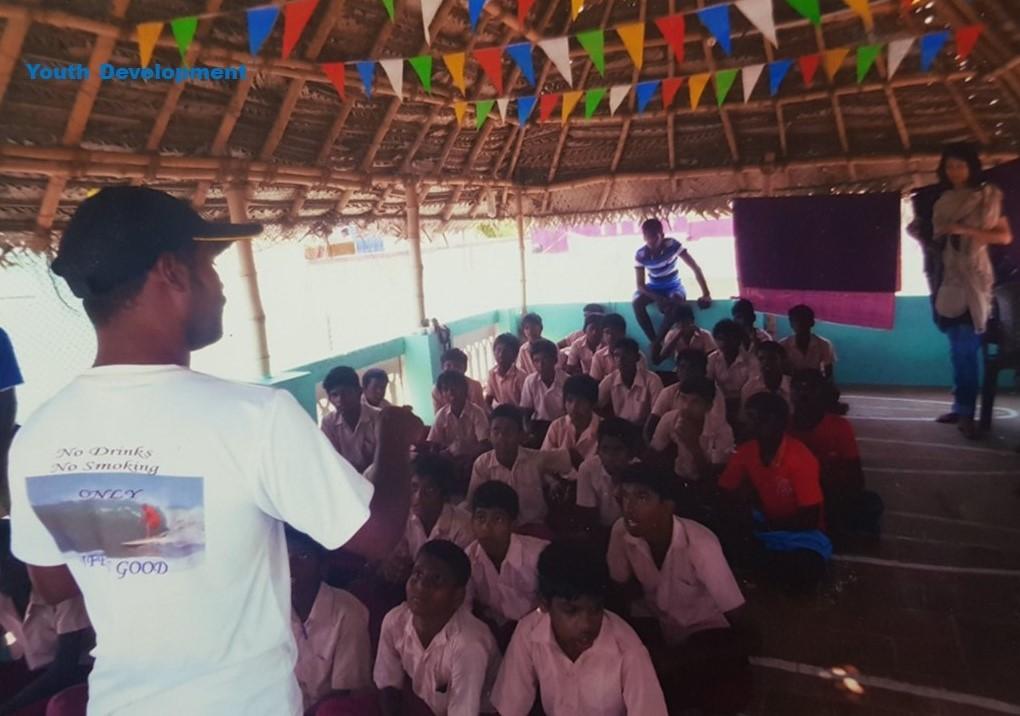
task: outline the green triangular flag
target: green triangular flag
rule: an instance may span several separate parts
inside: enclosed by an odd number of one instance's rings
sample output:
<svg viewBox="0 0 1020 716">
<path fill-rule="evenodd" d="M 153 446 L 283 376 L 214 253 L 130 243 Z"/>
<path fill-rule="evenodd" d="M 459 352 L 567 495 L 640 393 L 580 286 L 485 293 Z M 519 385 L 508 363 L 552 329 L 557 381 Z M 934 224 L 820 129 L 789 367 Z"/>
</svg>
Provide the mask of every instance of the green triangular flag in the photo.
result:
<svg viewBox="0 0 1020 716">
<path fill-rule="evenodd" d="M 171 19 L 171 25 L 172 33 L 176 41 L 183 61 L 188 50 L 194 38 L 197 28 L 198 18 L 194 16 Z"/>
<path fill-rule="evenodd" d="M 809 20 L 816 26 L 821 24 L 821 14 L 819 4 L 819 0 L 787 0 L 788 4 L 801 15 Z"/>
<path fill-rule="evenodd" d="M 423 55 L 409 58 L 408 61 L 412 67 L 419 79 L 426 92 L 431 93 L 432 80 L 431 76 L 432 72 L 433 58 L 431 55 Z"/>
<path fill-rule="evenodd" d="M 593 115 L 602 100 L 605 96 L 607 91 L 605 87 L 598 87 L 587 90 L 585 97 L 585 104 L 584 115 L 586 119 L 590 119 Z"/>
<path fill-rule="evenodd" d="M 861 84 L 874 64 L 882 49 L 882 45 L 865 45 L 858 48 L 856 56 L 857 60 L 857 82 Z"/>
<path fill-rule="evenodd" d="M 590 31 L 581 32 L 576 35 L 577 39 L 590 56 L 594 65 L 599 72 L 600 76 L 604 76 L 605 72 L 604 43 L 604 31 L 600 29 L 588 30 Z"/>
<path fill-rule="evenodd" d="M 394 0 L 381 0 L 386 10 L 390 20 L 393 21 L 394 19 Z"/>
<path fill-rule="evenodd" d="M 715 74 L 715 81 L 717 102 L 720 106 L 724 103 L 726 98 L 736 79 L 739 69 L 718 70 Z"/>
<path fill-rule="evenodd" d="M 476 129 L 481 129 L 490 113 L 495 103 L 494 99 L 489 99 L 476 102 Z"/>
</svg>

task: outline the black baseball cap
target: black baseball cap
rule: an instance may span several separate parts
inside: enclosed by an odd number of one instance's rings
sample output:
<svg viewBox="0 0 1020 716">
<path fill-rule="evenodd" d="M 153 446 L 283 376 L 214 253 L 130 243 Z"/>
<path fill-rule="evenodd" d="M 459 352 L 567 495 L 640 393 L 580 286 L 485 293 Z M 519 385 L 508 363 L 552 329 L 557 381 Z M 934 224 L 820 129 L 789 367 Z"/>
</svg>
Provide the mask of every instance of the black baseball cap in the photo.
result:
<svg viewBox="0 0 1020 716">
<path fill-rule="evenodd" d="M 105 188 L 82 202 L 63 233 L 56 257 L 51 266 L 54 273 L 64 278 L 74 295 L 84 299 L 96 297 L 148 272 L 162 254 L 185 248 L 194 241 L 220 241 L 225 249 L 232 240 L 251 237 L 261 232 L 261 224 L 239 224 L 206 221 L 187 203 L 164 192 L 145 187 L 117 186 Z"/>
</svg>

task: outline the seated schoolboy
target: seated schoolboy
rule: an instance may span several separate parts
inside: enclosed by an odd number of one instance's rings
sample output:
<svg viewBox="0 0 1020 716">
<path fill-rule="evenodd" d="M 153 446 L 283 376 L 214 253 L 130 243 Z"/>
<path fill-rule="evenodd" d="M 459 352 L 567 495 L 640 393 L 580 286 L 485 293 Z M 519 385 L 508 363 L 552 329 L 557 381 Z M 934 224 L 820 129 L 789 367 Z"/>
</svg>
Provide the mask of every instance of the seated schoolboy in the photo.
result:
<svg viewBox="0 0 1020 716">
<path fill-rule="evenodd" d="M 652 346 L 652 362 L 657 365 L 663 361 L 673 358 L 681 351 L 688 350 L 697 350 L 707 355 L 717 349 L 715 341 L 710 333 L 697 326 L 693 310 L 689 304 L 680 304 L 671 309 L 671 318 L 673 325 L 665 334 L 661 341 Z"/>
<path fill-rule="evenodd" d="M 541 608 L 524 617 L 518 625 L 502 663 L 492 695 L 493 705 L 502 716 L 528 716 L 537 697 L 546 716 L 667 716 L 666 704 L 647 650 L 631 627 L 619 616 L 605 608 L 609 580 L 604 560 L 583 545 L 558 541 L 545 548 L 537 562 Z"/>
<path fill-rule="evenodd" d="M 304 711 L 313 712 L 323 701 L 339 699 L 349 693 L 371 687 L 371 649 L 369 635 L 369 613 L 367 608 L 349 592 L 331 587 L 322 582 L 325 549 L 307 535 L 287 526 L 286 531 L 291 580 L 291 626 L 297 648 L 297 661 L 293 670 L 302 694 Z"/>
<path fill-rule="evenodd" d="M 374 461 L 377 439 L 379 411 L 363 406 L 361 384 L 354 369 L 346 366 L 338 366 L 329 371 L 323 382 L 323 388 L 335 410 L 323 417 L 321 424 L 322 431 L 337 451 L 360 472 L 364 472 Z"/>
<path fill-rule="evenodd" d="M 597 436 L 601 420 L 594 410 L 598 400 L 598 383 L 588 375 L 576 375 L 568 378 L 563 384 L 563 400 L 566 414 L 553 421 L 549 427 L 542 445 L 542 450 L 554 450 L 563 449 L 571 451 L 573 461 L 585 459 L 595 454 L 597 447 Z"/>
<path fill-rule="evenodd" d="M 515 363 L 521 350 L 521 343 L 517 337 L 509 333 L 504 333 L 496 337 L 493 346 L 493 351 L 496 364 L 489 372 L 488 380 L 485 391 L 485 402 L 491 409 L 503 404 L 519 406 L 526 373 L 517 368 Z"/>
<path fill-rule="evenodd" d="M 643 447 L 640 428 L 622 418 L 609 418 L 601 421 L 598 430 L 598 445 L 596 453 L 584 461 L 578 470 L 576 502 L 579 507 L 590 511 L 590 522 L 605 528 L 611 527 L 620 516 L 620 508 L 617 496 L 617 489 L 624 472 L 630 464 L 640 457 Z"/>
<path fill-rule="evenodd" d="M 757 344 L 754 350 L 758 369 L 745 384 L 741 391 L 741 412 L 742 420 L 746 418 L 744 414 L 744 407 L 750 398 L 759 393 L 766 392 L 779 395 L 792 407 L 791 396 L 791 381 L 789 376 L 784 373 L 784 369 L 786 357 L 785 351 L 779 343 L 772 341 L 766 341 Z"/>
<path fill-rule="evenodd" d="M 749 399 L 746 408 L 751 439 L 738 448 L 719 479 L 719 486 L 734 508 L 727 531 L 728 552 L 736 557 L 745 559 L 754 567 L 792 592 L 804 592 L 816 585 L 824 575 L 826 561 L 831 554 L 831 544 L 823 531 L 825 523 L 823 492 L 821 488 L 818 460 L 802 442 L 786 434 L 789 415 L 787 403 L 778 395 L 761 393 Z"/>
<path fill-rule="evenodd" d="M 661 392 L 653 405 L 651 414 L 645 429 L 645 437 L 649 442 L 654 435 L 658 423 L 665 414 L 682 407 L 684 397 L 681 391 L 684 382 L 691 377 L 707 377 L 707 355 L 699 350 L 683 350 L 676 355 L 675 364 L 676 381 Z M 717 390 L 713 411 L 720 413 L 725 420 L 725 401 L 721 390 Z"/>
<path fill-rule="evenodd" d="M 844 418 L 828 411 L 830 388 L 828 381 L 817 371 L 799 371 L 792 378 L 793 416 L 789 433 L 808 447 L 820 463 L 820 478 L 825 504 L 826 522 L 830 533 L 859 532 L 877 534 L 883 506 L 881 499 L 876 493 L 866 490 L 858 445 L 852 424 Z"/>
<path fill-rule="evenodd" d="M 713 330 L 713 335 L 720 349 L 708 356 L 707 367 L 707 376 L 722 390 L 727 409 L 727 416 L 731 424 L 736 424 L 740 409 L 741 392 L 744 386 L 758 371 L 756 357 L 743 347 L 744 330 L 733 320 L 725 319 L 718 322 Z"/>
<path fill-rule="evenodd" d="M 468 356 L 461 350 L 457 348 L 450 348 L 441 355 L 441 372 L 454 371 L 465 375 L 468 385 L 468 401 L 488 411 L 488 406 L 485 400 L 483 385 L 466 374 L 468 365 Z M 438 413 L 446 402 L 437 385 L 432 392 L 432 398 L 434 413 Z"/>
<path fill-rule="evenodd" d="M 617 368 L 613 353 L 613 347 L 617 341 L 627 337 L 626 333 L 627 327 L 625 319 L 620 314 L 608 314 L 603 317 L 602 322 L 603 337 L 602 344 L 593 354 L 591 366 L 588 372 L 590 376 L 600 381 L 612 373 Z M 644 356 L 639 353 L 641 366 L 646 366 Z"/>
<path fill-rule="evenodd" d="M 471 576 L 471 565 L 463 550 L 452 542 L 437 540 L 426 543 L 419 552 L 406 587 L 406 601 L 384 617 L 374 671 L 374 681 L 380 692 L 380 705 L 383 716 L 402 716 L 428 712 L 408 707 L 409 698 L 404 685 L 409 681 L 412 694 L 422 701 L 435 716 L 473 716 L 479 713 L 493 713 L 488 700 L 500 660 L 498 648 L 487 626 L 472 615 L 465 605 L 466 592 Z"/>
<path fill-rule="evenodd" d="M 744 613 L 745 601 L 714 533 L 700 523 L 675 516 L 674 480 L 668 473 L 639 464 L 628 467 L 619 485 L 622 516 L 613 526 L 607 558 L 611 577 L 623 594 L 633 582 L 643 596 L 642 606 L 650 611 L 655 620 L 639 621 L 661 681 L 671 713 L 678 713 L 684 708 L 697 707 L 712 713 L 737 713 L 749 700 L 749 655 L 757 641 Z"/>
<path fill-rule="evenodd" d="M 364 405 L 378 410 L 391 405 L 385 397 L 389 382 L 388 374 L 382 369 L 374 368 L 365 371 L 361 378 L 363 393 L 362 400 Z"/>
<path fill-rule="evenodd" d="M 603 316 L 599 314 L 593 314 L 586 317 L 581 336 L 570 342 L 565 371 L 570 375 L 586 374 L 590 372 L 595 353 L 601 347 L 603 338 Z"/>
<path fill-rule="evenodd" d="M 530 344 L 530 350 L 535 371 L 530 373 L 524 381 L 520 406 L 526 417 L 530 422 L 543 424 L 541 431 L 543 437 L 549 423 L 565 414 L 563 399 L 563 388 L 568 376 L 558 365 L 559 353 L 554 343 L 545 339 L 539 339 Z"/>
<path fill-rule="evenodd" d="M 637 342 L 632 339 L 625 338 L 617 341 L 613 347 L 613 356 L 619 368 L 601 380 L 599 388 L 599 407 L 606 411 L 611 411 L 612 415 L 626 419 L 641 427 L 645 425 L 657 398 L 663 389 L 662 381 L 658 376 L 639 363 L 641 355 Z"/>
<path fill-rule="evenodd" d="M 717 389 L 714 383 L 705 377 L 686 378 L 680 389 L 684 399 L 682 407 L 666 414 L 658 424 L 650 446 L 652 450 L 662 453 L 675 451 L 674 474 L 687 482 L 713 479 L 720 474 L 734 448 L 734 434 L 723 413 L 713 410 Z"/>
<path fill-rule="evenodd" d="M 577 340 L 585 336 L 585 329 L 587 326 L 589 316 L 602 316 L 606 313 L 604 305 L 591 303 L 585 305 L 583 309 L 583 316 L 582 329 L 573 332 L 559 342 L 556 346 L 561 349 L 568 348 Z"/>
<path fill-rule="evenodd" d="M 542 339 L 543 326 L 542 317 L 535 313 L 527 313 L 522 317 L 520 327 L 523 339 L 516 364 L 517 368 L 527 375 L 534 373 L 537 369 L 532 351 L 535 344 Z"/>
<path fill-rule="evenodd" d="M 493 449 L 479 456 L 474 463 L 467 495 L 468 504 L 480 485 L 493 480 L 508 484 L 517 492 L 520 502 L 520 524 L 533 526 L 542 524 L 549 512 L 544 490 L 551 481 L 551 475 L 567 475 L 575 468 L 568 450 L 555 450 L 541 451 L 520 446 L 524 437 L 523 419 L 519 410 L 511 405 L 502 405 L 494 409 L 490 421 L 490 439 Z"/>
<path fill-rule="evenodd" d="M 791 373 L 801 370 L 815 370 L 821 372 L 828 380 L 833 380 L 836 357 L 833 345 L 830 341 L 812 332 L 815 322 L 815 314 L 812 308 L 802 303 L 789 309 L 788 316 L 793 334 L 779 341 L 785 350 Z"/>
<path fill-rule="evenodd" d="M 444 397 L 445 404 L 437 413 L 432 427 L 428 435 L 428 442 L 437 446 L 442 451 L 455 458 L 473 459 L 490 447 L 488 443 L 489 423 L 485 410 L 468 401 L 468 384 L 466 376 L 456 371 L 446 371 L 438 377 L 436 386 Z"/>
<path fill-rule="evenodd" d="M 773 340 L 772 336 L 766 331 L 756 325 L 757 317 L 754 305 L 749 299 L 737 299 L 731 309 L 731 317 L 743 328 L 745 333 L 743 343 L 745 349 L 753 351 L 759 344 Z"/>
</svg>

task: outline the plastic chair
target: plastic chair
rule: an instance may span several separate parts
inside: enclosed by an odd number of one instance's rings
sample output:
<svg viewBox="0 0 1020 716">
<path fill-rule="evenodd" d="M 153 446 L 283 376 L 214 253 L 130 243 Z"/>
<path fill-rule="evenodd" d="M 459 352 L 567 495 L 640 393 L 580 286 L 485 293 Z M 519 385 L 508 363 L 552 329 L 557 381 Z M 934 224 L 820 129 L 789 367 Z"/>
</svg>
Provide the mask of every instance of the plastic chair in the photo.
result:
<svg viewBox="0 0 1020 716">
<path fill-rule="evenodd" d="M 996 318 L 990 322 L 983 346 L 984 364 L 984 377 L 980 418 L 980 428 L 985 431 L 991 428 L 995 398 L 997 393 L 999 373 L 1004 370 L 1020 369 L 1020 283 L 1010 283 L 994 288 Z"/>
</svg>

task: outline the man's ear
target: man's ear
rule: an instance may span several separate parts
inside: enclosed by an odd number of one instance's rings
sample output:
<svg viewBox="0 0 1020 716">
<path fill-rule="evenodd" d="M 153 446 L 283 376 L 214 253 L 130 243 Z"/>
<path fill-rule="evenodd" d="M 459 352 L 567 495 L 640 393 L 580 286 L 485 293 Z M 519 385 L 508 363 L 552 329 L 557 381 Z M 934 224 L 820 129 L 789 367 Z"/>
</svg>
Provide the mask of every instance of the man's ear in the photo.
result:
<svg viewBox="0 0 1020 716">
<path fill-rule="evenodd" d="M 157 259 L 153 272 L 161 281 L 174 290 L 184 292 L 190 290 L 191 282 L 191 268 L 176 255 L 171 253 L 164 253 Z"/>
</svg>

